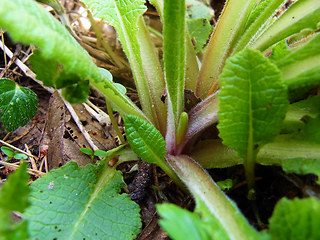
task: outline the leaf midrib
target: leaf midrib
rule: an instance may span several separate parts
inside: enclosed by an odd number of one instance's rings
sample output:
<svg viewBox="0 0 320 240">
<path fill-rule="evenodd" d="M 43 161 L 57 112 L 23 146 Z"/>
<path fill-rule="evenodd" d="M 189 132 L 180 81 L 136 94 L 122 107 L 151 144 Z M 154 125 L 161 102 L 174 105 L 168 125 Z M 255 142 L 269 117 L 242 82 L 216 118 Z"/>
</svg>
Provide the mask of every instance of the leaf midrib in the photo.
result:
<svg viewBox="0 0 320 240">
<path fill-rule="evenodd" d="M 98 181 L 95 185 L 94 190 L 91 195 L 88 201 L 80 215 L 80 216 L 77 222 L 75 222 L 73 230 L 70 235 L 69 239 L 75 239 L 74 237 L 78 230 L 80 225 L 83 221 L 94 200 L 96 200 L 99 195 L 100 192 L 105 189 L 105 187 L 111 180 L 109 179 L 112 179 L 116 172 L 114 169 L 105 164 L 105 165 L 102 170 L 102 174 L 99 178 Z"/>
</svg>

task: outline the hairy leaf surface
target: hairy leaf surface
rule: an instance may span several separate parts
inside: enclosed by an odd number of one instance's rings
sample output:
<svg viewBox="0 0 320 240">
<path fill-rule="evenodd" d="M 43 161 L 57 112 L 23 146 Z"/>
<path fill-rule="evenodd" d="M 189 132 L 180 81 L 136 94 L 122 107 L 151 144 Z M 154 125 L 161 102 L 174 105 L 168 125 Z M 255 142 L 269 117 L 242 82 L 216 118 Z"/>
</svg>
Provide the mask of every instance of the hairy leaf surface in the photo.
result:
<svg viewBox="0 0 320 240">
<path fill-rule="evenodd" d="M 319 199 L 312 197 L 305 199 L 300 199 L 296 198 L 291 200 L 284 198 L 279 201 L 276 206 L 273 214 L 269 221 L 270 221 L 270 229 L 269 231 L 273 239 L 282 240 L 315 240 L 320 239 L 320 230 L 319 232 L 320 221 L 319 217 L 320 213 L 320 203 Z"/>
<path fill-rule="evenodd" d="M 125 123 L 127 138 L 133 149 L 139 157 L 148 162 L 158 164 L 160 159 L 164 159 L 164 156 L 166 152 L 165 148 L 166 144 L 162 136 L 158 130 L 152 125 L 136 117 L 130 115 L 125 118 Z M 163 160 L 160 161 L 163 162 Z"/>
<path fill-rule="evenodd" d="M 240 157 L 245 159 L 251 154 L 256 155 L 261 146 L 272 140 L 278 134 L 285 115 L 288 103 L 287 99 L 286 89 L 281 81 L 281 75 L 278 69 L 258 51 L 246 49 L 228 60 L 222 74 L 220 75 L 221 91 L 219 95 L 220 101 L 220 106 L 219 115 L 220 121 L 218 126 L 221 137 L 226 145 L 231 147 L 237 151 Z"/>
<path fill-rule="evenodd" d="M 123 47 L 131 66 L 140 100 L 143 110 L 151 121 L 155 122 L 154 110 L 152 107 L 152 101 L 149 94 L 149 86 L 144 71 L 142 58 L 140 49 L 140 45 L 138 41 L 138 23 L 141 16 L 146 10 L 145 1 L 143 0 L 123 0 L 125 1 L 115 0 L 112 1 L 82 0 L 92 11 L 93 15 L 107 21 L 111 25 L 116 29 Z"/>
<path fill-rule="evenodd" d="M 320 20 L 320 1 L 316 0 L 299 0 L 293 4 L 275 21 L 264 31 L 260 34 L 252 44 L 251 47 L 255 49 L 264 50 L 276 43 L 290 36 L 299 32 L 304 29 L 310 29 L 314 30 L 318 29 Z"/>
<path fill-rule="evenodd" d="M 118 194 L 124 185 L 121 172 L 104 164 L 97 166 L 89 165 L 84 168 L 79 168 L 75 162 L 69 162 L 66 166 L 51 171 L 31 185 L 31 205 L 25 213 L 24 218 L 29 222 L 28 229 L 33 239 L 88 239 L 108 239 L 112 240 L 117 239 L 121 240 L 132 239 L 139 233 L 141 225 L 139 214 L 139 206 L 131 200 L 127 194 Z"/>
<path fill-rule="evenodd" d="M 38 104 L 36 94 L 32 91 L 30 89 L 18 86 L 14 81 L 4 78 L 0 80 L 0 101 L 1 119 L 7 131 L 12 131 L 16 129 L 20 126 L 24 126 L 35 114 L 37 110 Z"/>
<path fill-rule="evenodd" d="M 162 168 L 165 172 L 179 184 L 180 182 L 176 175 L 173 171 L 167 164 L 164 158 L 166 151 L 166 143 L 160 133 L 154 126 L 139 118 L 131 115 L 129 115 L 124 118 L 126 131 L 125 129 L 128 142 L 135 153 L 143 160 L 147 162 L 156 164 Z"/>
<path fill-rule="evenodd" d="M 319 52 L 320 44 L 320 34 L 317 34 L 305 45 L 293 51 L 277 61 L 276 64 L 282 72 L 283 78 L 288 87 L 291 100 L 298 99 L 302 95 L 311 89 L 319 86 L 320 82 L 320 50 Z"/>
</svg>

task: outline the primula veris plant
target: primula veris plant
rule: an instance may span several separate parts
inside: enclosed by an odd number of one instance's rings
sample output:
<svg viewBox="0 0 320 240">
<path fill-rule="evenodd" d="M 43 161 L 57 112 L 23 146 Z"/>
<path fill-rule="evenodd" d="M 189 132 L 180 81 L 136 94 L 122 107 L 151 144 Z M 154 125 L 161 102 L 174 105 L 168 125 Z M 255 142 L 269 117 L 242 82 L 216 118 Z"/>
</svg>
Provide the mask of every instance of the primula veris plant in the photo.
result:
<svg viewBox="0 0 320 240">
<path fill-rule="evenodd" d="M 314 219 L 299 223 L 302 235 L 317 239 L 313 226 L 319 223 L 311 209 L 319 207 L 319 201 L 315 199 L 309 201 L 283 200 L 278 204 L 270 221 L 270 231 L 258 232 L 251 226 L 232 200 L 225 195 L 203 168 L 216 168 L 244 164 L 250 199 L 254 199 L 254 168 L 257 163 L 267 165 L 279 165 L 288 172 L 320 174 L 319 109 L 319 100 L 317 96 L 306 99 L 310 90 L 320 86 L 320 37 L 318 33 L 320 18 L 320 2 L 316 0 L 298 0 L 283 12 L 278 11 L 284 4 L 284 0 L 227 0 L 212 33 L 208 23 L 210 8 L 194 1 L 153 0 L 149 2 L 156 7 L 163 25 L 163 60 L 159 58 L 142 15 L 147 9 L 144 0 L 112 0 L 108 1 L 82 0 L 83 4 L 91 10 L 93 15 L 107 22 L 115 28 L 130 65 L 141 105 L 140 110 L 112 80 L 112 76 L 107 70 L 96 67 L 87 52 L 77 43 L 68 30 L 33 0 L 1 0 L 0 5 L 0 27 L 7 31 L 14 41 L 37 46 L 30 60 L 38 79 L 46 85 L 61 88 L 65 98 L 72 102 L 80 102 L 86 99 L 89 91 L 89 85 L 103 93 L 108 103 L 124 118 L 127 139 L 132 149 L 142 160 L 159 165 L 182 189 L 187 189 L 195 199 L 197 209 L 192 213 L 172 205 L 159 205 L 158 210 L 163 219 L 160 224 L 173 239 L 185 239 L 190 235 L 194 239 L 276 239 L 280 230 L 286 234 L 284 239 L 296 239 L 292 234 L 276 227 L 281 221 L 278 215 L 289 213 L 297 206 L 305 211 L 298 214 L 301 219 Z M 58 226 L 47 230 L 52 238 L 75 239 L 86 235 L 90 239 L 134 239 L 140 226 L 136 219 L 137 210 L 130 216 L 117 216 L 117 226 L 124 224 L 129 227 L 125 237 L 111 236 L 101 230 L 82 227 L 86 220 L 95 221 L 91 213 L 93 205 L 99 212 L 111 203 L 98 200 L 109 189 L 114 197 L 119 191 L 121 178 L 115 169 L 102 164 L 101 167 L 89 166 L 80 170 L 73 163 L 54 171 L 32 184 L 31 208 L 26 211 L 25 218 L 29 223 L 28 232 L 36 238 L 42 234 L 43 226 Z M 60 195 L 69 188 L 73 189 L 73 182 L 59 182 L 64 176 L 71 177 L 80 182 L 78 192 L 87 181 L 89 186 L 73 216 L 66 212 L 71 209 L 48 203 L 47 195 L 55 201 L 61 200 Z M 61 214 L 66 214 L 69 225 L 61 221 L 55 222 L 33 213 L 41 207 L 45 211 L 46 203 L 50 208 L 51 219 L 62 219 Z M 218 127 L 219 135 L 205 140 L 201 139 L 202 130 Z M 190 101 L 187 92 L 199 99 L 199 103 L 186 108 Z M 295 218 L 287 218 L 285 228 L 291 228 L 295 223 Z M 107 171 L 118 177 L 116 181 L 107 177 Z M 132 209 L 136 209 L 125 196 L 121 195 Z M 67 195 L 65 201 L 72 203 L 74 199 Z M 61 191 L 56 190 L 56 183 L 63 187 Z M 102 225 L 109 229 L 114 229 L 112 225 Z M 89 179 L 81 179 L 82 174 Z M 309 152 L 304 155 L 301 150 Z"/>
</svg>

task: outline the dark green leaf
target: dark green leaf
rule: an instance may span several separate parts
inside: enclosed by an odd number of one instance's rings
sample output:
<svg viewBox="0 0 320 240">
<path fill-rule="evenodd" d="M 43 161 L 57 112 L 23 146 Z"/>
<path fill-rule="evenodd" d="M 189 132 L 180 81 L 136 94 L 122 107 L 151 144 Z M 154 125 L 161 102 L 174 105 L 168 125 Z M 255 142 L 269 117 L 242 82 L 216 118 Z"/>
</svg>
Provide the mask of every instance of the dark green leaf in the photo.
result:
<svg viewBox="0 0 320 240">
<path fill-rule="evenodd" d="M 37 110 L 38 103 L 36 95 L 30 89 L 18 86 L 15 82 L 5 78 L 0 79 L 0 110 L 2 111 L 1 115 L 1 119 L 5 127 L 8 131 L 12 131 L 16 129 L 20 126 L 24 126 L 35 114 Z"/>
</svg>

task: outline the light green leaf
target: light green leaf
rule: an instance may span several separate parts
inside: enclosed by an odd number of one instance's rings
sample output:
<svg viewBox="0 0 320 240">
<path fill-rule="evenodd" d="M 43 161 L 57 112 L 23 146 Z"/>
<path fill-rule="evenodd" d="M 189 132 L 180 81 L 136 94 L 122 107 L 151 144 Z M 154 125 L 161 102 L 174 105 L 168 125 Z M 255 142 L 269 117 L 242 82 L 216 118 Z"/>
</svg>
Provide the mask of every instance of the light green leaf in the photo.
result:
<svg viewBox="0 0 320 240">
<path fill-rule="evenodd" d="M 26 171 L 27 167 L 27 163 L 23 163 L 16 171 L 9 176 L 6 182 L 2 187 L 0 191 L 0 239 L 5 240 L 15 240 L 28 239 L 27 229 L 27 225 L 25 221 L 17 222 L 15 223 L 10 213 L 13 211 L 17 211 L 22 212 L 29 206 L 28 198 L 30 190 L 27 184 L 29 177 Z"/>
<path fill-rule="evenodd" d="M 255 37 L 259 36 L 259 34 L 257 33 L 264 31 L 270 24 L 270 22 L 274 21 L 273 17 L 275 13 L 279 9 L 281 4 L 283 4 L 283 0 L 265 0 L 260 3 L 254 10 L 251 14 L 249 18 L 246 26 L 246 30 L 242 36 L 241 37 L 234 51 L 233 50 L 234 53 L 238 52 L 242 50 L 247 46 L 250 45 Z"/>
<path fill-rule="evenodd" d="M 213 29 L 213 27 L 207 19 L 203 18 L 198 18 L 196 19 L 191 19 L 187 20 L 187 24 L 190 36 L 195 46 L 195 50 L 197 53 L 202 50 L 205 45 L 206 44 Z"/>
<path fill-rule="evenodd" d="M 264 31 L 256 37 L 254 42 L 250 46 L 255 49 L 263 51 L 274 44 L 292 35 L 298 33 L 304 29 L 310 29 L 315 30 L 319 28 L 318 24 L 320 21 L 320 1 L 316 0 L 299 0 L 293 4 L 275 21 Z"/>
<path fill-rule="evenodd" d="M 89 156 L 93 155 L 93 150 L 89 148 L 79 148 L 79 150 L 85 154 L 89 155 Z"/>
<path fill-rule="evenodd" d="M 261 146 L 269 142 L 279 133 L 281 125 L 285 115 L 288 103 L 287 98 L 286 89 L 281 81 L 281 76 L 279 70 L 267 59 L 259 52 L 253 50 L 247 49 L 228 59 L 222 74 L 220 75 L 221 91 L 219 95 L 220 100 L 219 121 L 218 127 L 224 143 L 237 151 L 240 157 L 247 159 L 249 155 L 256 155 Z"/>
<path fill-rule="evenodd" d="M 145 0 L 128 0 L 122 1 L 118 0 L 108 1 L 84 0 L 83 1 L 91 10 L 94 16 L 106 21 L 116 29 L 123 48 L 129 60 L 134 77 L 136 85 L 143 111 L 152 122 L 155 122 L 154 115 L 154 108 L 152 108 L 152 103 L 149 92 L 149 87 L 144 72 L 142 58 L 140 50 L 140 45 L 138 41 L 138 30 L 139 32 L 138 23 L 142 15 L 146 11 Z M 139 25 L 139 27 L 145 27 L 140 25 Z"/>
<path fill-rule="evenodd" d="M 168 133 L 171 133 L 170 138 L 174 140 L 174 130 L 178 123 L 179 118 L 184 108 L 184 86 L 186 49 L 185 42 L 186 27 L 185 24 L 185 12 L 186 8 L 185 4 L 185 0 L 176 1 L 164 0 L 164 16 L 163 29 L 164 43 L 163 41 L 164 66 L 165 76 L 168 95 L 168 116 L 169 120 Z"/>
<path fill-rule="evenodd" d="M 204 211 L 198 209 L 197 211 L 193 213 L 179 207 L 173 204 L 162 204 L 157 206 L 157 211 L 159 215 L 163 218 L 159 222 L 160 226 L 167 232 L 172 239 L 177 240 L 183 240 L 187 239 L 198 240 L 225 239 L 225 240 L 229 239 L 226 233 L 221 229 L 221 225 L 219 223 L 212 215 L 208 214 L 208 210 L 203 204 Z M 204 213 L 204 215 L 201 214 Z"/>
<path fill-rule="evenodd" d="M 288 103 L 287 96 L 287 91 L 281 80 L 281 75 L 277 67 L 273 64 L 258 51 L 255 50 L 245 49 L 227 60 L 226 65 L 220 77 L 221 91 L 219 95 L 220 103 L 218 128 L 224 144 L 234 149 L 238 154 L 244 160 L 249 188 L 252 188 L 254 183 L 254 167 L 256 157 L 261 147 L 275 138 L 279 132 L 285 115 Z"/>
<path fill-rule="evenodd" d="M 105 151 L 101 150 L 95 150 L 94 153 L 95 156 L 100 156 L 104 157 L 108 155 L 109 154 Z"/>
<path fill-rule="evenodd" d="M 289 89 L 290 99 L 299 99 L 302 95 L 311 89 L 319 86 L 320 82 L 320 54 L 319 50 L 320 46 L 320 34 L 316 34 L 307 44 L 288 54 L 283 58 L 277 61 L 276 64 L 282 72 L 283 78 Z"/>
<path fill-rule="evenodd" d="M 14 150 L 11 148 L 6 146 L 2 146 L 1 149 L 1 151 L 7 155 L 9 157 L 13 157 L 14 155 Z"/>
<path fill-rule="evenodd" d="M 16 129 L 20 126 L 24 126 L 35 114 L 37 110 L 38 103 L 37 98 L 34 92 L 27 88 L 21 87 L 14 82 L 8 79 L 4 78 L 0 80 L 0 101 L 1 119 L 5 127 L 8 131 L 12 131 Z"/>
<path fill-rule="evenodd" d="M 152 125 L 143 120 L 138 118 L 134 116 L 129 115 L 124 118 L 125 126 L 125 130 L 128 142 L 135 153 L 143 160 L 147 162 L 156 164 L 164 170 L 177 184 L 181 184 L 180 180 L 178 179 L 176 175 L 173 171 L 167 164 L 164 158 L 166 151 L 166 143 L 163 138 L 159 131 Z"/>
<path fill-rule="evenodd" d="M 28 159 L 28 156 L 22 153 L 15 153 L 13 157 L 16 159 Z"/>
<path fill-rule="evenodd" d="M 196 94 L 199 97 L 203 99 L 207 97 L 210 89 L 213 85 L 217 84 L 218 77 L 222 71 L 226 60 L 230 55 L 245 30 L 246 23 L 252 10 L 255 7 L 257 0 L 228 0 L 228 1 L 224 8 L 212 34 L 206 51 L 203 59 L 197 83 Z"/>
<path fill-rule="evenodd" d="M 205 229 L 212 235 L 214 230 L 216 234 L 222 234 L 222 237 L 217 239 L 248 240 L 256 240 L 262 237 L 253 227 L 251 227 L 236 205 L 223 193 L 207 173 L 191 158 L 185 155 L 174 156 L 166 154 L 167 161 L 181 179 L 186 185 L 196 201 L 197 207 L 197 212 L 205 219 L 214 224 L 217 229 Z M 202 226 L 206 228 L 206 225 Z"/>
<path fill-rule="evenodd" d="M 311 116 L 309 117 L 316 118 L 320 112 L 320 95 L 313 95 L 303 100 L 290 104 L 281 130 L 281 133 L 289 134 L 290 133 L 295 133 L 300 132 L 302 128 L 303 130 L 304 124 L 304 118 L 307 116 Z"/>
<path fill-rule="evenodd" d="M 195 0 L 186 0 L 187 10 L 187 18 L 190 19 L 200 19 L 204 18 L 209 20 L 213 18 L 214 16 L 214 10 L 210 7 L 206 5 L 203 1 Z"/>
<path fill-rule="evenodd" d="M 277 44 L 272 48 L 272 52 L 269 58 L 272 62 L 274 62 L 278 61 L 287 56 L 291 52 L 290 48 L 287 43 L 285 39 Z"/>
<path fill-rule="evenodd" d="M 270 228 L 269 232 L 273 239 L 280 240 L 316 240 L 320 239 L 320 230 L 319 232 L 320 221 L 319 217 L 320 213 L 320 202 L 318 199 L 311 197 L 313 198 L 301 199 L 296 198 L 291 200 L 284 198 L 279 201 L 276 206 L 273 214 L 269 221 L 270 223 Z"/>
<path fill-rule="evenodd" d="M 32 239 L 87 239 L 103 239 L 118 240 L 134 239 L 140 230 L 141 224 L 138 205 L 131 200 L 127 194 L 119 194 L 120 190 L 124 185 L 121 172 L 104 164 L 98 166 L 88 165 L 84 168 L 78 168 L 77 164 L 73 162 L 69 162 L 66 166 L 51 171 L 31 185 L 31 205 L 25 213 L 24 218 L 29 222 L 28 229 Z"/>
<path fill-rule="evenodd" d="M 250 15 L 246 24 L 246 28 L 248 28 L 251 24 L 255 22 L 256 19 L 264 13 L 264 12 L 270 4 L 272 2 L 276 2 L 272 0 L 261 0 L 258 5 L 254 8 Z"/>
<path fill-rule="evenodd" d="M 48 66 L 53 65 L 52 69 L 48 68 L 42 69 L 39 67 L 36 74 L 45 79 L 40 79 L 44 81 L 49 85 L 56 85 L 55 80 L 62 76 L 61 79 L 66 80 L 75 79 L 81 81 L 80 85 L 89 80 L 91 84 L 105 95 L 107 100 L 118 107 L 121 114 L 126 114 L 131 113 L 144 118 L 144 116 L 138 108 L 113 84 L 111 80 L 101 74 L 99 70 L 92 61 L 88 53 L 78 44 L 76 40 L 72 38 L 66 29 L 47 11 L 33 0 L 2 0 L 0 3 L 0 27 L 9 32 L 12 39 L 26 44 L 33 44 L 39 48 L 37 63 L 41 61 Z M 54 70 L 58 65 L 59 71 L 54 75 L 50 79 L 50 75 L 54 74 Z M 49 69 L 51 74 L 42 73 Z M 75 84 L 73 81 L 71 84 Z"/>
</svg>

